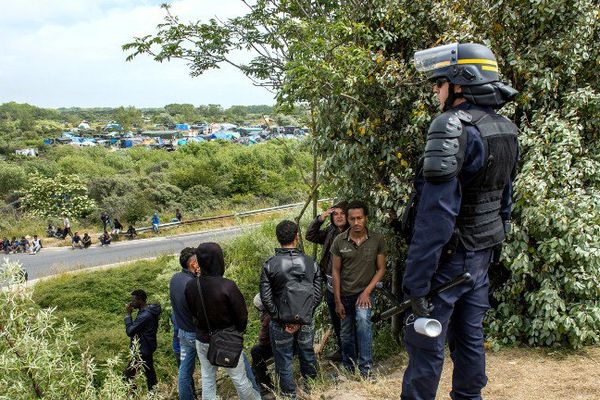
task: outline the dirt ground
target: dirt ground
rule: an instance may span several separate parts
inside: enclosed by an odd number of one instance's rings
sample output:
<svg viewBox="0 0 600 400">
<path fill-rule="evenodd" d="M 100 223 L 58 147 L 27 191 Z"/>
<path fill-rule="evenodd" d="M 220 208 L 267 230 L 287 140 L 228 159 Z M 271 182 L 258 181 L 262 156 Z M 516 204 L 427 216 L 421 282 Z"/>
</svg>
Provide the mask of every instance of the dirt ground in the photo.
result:
<svg viewBox="0 0 600 400">
<path fill-rule="evenodd" d="M 600 400 L 600 347 L 591 347 L 580 351 L 515 349 L 506 349 L 495 353 L 487 352 L 487 373 L 489 381 L 483 392 L 484 399 L 489 400 Z M 342 379 L 336 386 L 313 391 L 310 399 L 343 400 L 384 399 L 400 399 L 402 377 L 406 362 L 399 358 L 386 361 L 375 384 L 352 378 L 348 380 Z M 452 361 L 447 356 L 437 399 L 449 399 L 449 392 L 451 388 L 452 368 Z M 395 361 L 399 366 L 394 367 Z"/>
</svg>

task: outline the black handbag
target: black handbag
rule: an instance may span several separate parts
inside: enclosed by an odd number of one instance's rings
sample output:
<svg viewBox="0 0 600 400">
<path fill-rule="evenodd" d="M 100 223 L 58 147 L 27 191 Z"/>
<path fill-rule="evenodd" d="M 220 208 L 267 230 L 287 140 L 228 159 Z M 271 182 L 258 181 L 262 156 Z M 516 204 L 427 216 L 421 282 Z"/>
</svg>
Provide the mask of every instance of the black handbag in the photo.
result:
<svg viewBox="0 0 600 400">
<path fill-rule="evenodd" d="M 201 302 L 202 309 L 205 317 L 210 337 L 207 358 L 210 363 L 214 366 L 233 368 L 237 366 L 243 349 L 243 334 L 233 327 L 213 331 L 210 327 L 209 320 L 206 313 L 200 281 L 198 277 L 196 281 Z"/>
</svg>

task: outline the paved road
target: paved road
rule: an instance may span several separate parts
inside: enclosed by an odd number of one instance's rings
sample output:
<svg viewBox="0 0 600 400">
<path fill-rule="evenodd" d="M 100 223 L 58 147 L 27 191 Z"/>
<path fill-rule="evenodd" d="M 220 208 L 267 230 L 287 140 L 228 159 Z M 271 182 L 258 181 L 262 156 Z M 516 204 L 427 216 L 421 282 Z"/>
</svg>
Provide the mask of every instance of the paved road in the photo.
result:
<svg viewBox="0 0 600 400">
<path fill-rule="evenodd" d="M 254 225 L 247 225 L 231 228 L 224 228 L 205 232 L 185 234 L 168 237 L 161 237 L 129 241 L 117 242 L 107 247 L 100 247 L 95 244 L 85 250 L 66 248 L 52 248 L 44 249 L 36 255 L 20 254 L 0 255 L 0 261 L 5 257 L 12 261 L 19 261 L 28 273 L 30 280 L 36 279 L 68 271 L 155 257 L 164 253 L 172 254 L 177 253 L 185 247 L 191 246 L 196 247 L 199 243 L 209 241 L 223 242 L 231 239 Z"/>
</svg>

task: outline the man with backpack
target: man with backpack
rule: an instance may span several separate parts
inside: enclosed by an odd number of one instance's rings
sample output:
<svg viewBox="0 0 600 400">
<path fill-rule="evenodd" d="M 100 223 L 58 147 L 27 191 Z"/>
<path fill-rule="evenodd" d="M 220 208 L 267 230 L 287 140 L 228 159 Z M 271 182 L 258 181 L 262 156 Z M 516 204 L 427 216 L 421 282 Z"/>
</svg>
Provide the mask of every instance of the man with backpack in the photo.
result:
<svg viewBox="0 0 600 400">
<path fill-rule="evenodd" d="M 298 248 L 298 225 L 292 221 L 284 220 L 277 225 L 276 230 L 277 239 L 281 246 L 271 258 L 264 264 L 260 280 L 260 297 L 265 308 L 271 317 L 270 333 L 275 363 L 275 369 L 279 379 L 280 388 L 284 397 L 296 398 L 296 387 L 293 376 L 293 362 L 294 348 L 296 348 L 300 363 L 300 371 L 305 379 L 317 377 L 316 358 L 313 347 L 314 334 L 313 315 L 321 296 L 321 279 L 318 266 L 314 259 L 302 253 Z"/>
</svg>

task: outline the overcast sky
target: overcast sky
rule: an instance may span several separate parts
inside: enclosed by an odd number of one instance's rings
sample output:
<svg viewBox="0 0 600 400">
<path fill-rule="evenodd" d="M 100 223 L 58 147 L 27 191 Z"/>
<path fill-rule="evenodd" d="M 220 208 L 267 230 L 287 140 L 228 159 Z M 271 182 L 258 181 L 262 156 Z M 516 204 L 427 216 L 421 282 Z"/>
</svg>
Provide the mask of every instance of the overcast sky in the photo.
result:
<svg viewBox="0 0 600 400">
<path fill-rule="evenodd" d="M 164 0 L 0 0 L 0 103 L 12 101 L 46 107 L 77 107 L 127 106 L 146 107 L 161 106 L 171 103 L 220 104 L 226 107 L 233 105 L 274 104 L 273 95 L 264 89 L 254 87 L 246 77 L 231 67 L 225 67 L 192 79 L 185 62 L 178 60 L 160 64 L 145 56 L 140 56 L 130 62 L 125 62 L 126 54 L 120 49 L 123 44 L 131 41 L 133 37 L 155 32 L 155 26 L 163 20 L 164 12 L 159 6 Z M 246 12 L 241 0 L 173 0 L 171 9 L 184 20 L 204 20 L 213 16 L 230 17 Z"/>
</svg>

